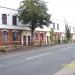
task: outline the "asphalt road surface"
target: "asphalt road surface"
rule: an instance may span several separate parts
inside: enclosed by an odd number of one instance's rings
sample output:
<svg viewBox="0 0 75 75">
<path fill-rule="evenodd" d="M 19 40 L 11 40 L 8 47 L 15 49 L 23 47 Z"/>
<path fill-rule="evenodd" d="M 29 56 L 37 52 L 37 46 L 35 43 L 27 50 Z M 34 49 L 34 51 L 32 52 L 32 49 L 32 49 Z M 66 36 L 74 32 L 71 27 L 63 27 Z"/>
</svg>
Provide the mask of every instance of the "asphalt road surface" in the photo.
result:
<svg viewBox="0 0 75 75">
<path fill-rule="evenodd" d="M 60 45 L 52 47 L 46 47 L 38 48 L 40 49 L 33 51 L 35 50 L 33 50 L 29 52 L 22 53 L 20 54 L 21 53 L 17 54 L 16 52 L 16 55 L 11 54 L 11 56 L 1 57 L 0 58 L 0 75 L 53 75 L 58 71 L 63 68 L 63 64 L 67 64 L 73 61 L 74 59 L 75 61 L 75 43 L 71 43 L 73 44 Z"/>
</svg>

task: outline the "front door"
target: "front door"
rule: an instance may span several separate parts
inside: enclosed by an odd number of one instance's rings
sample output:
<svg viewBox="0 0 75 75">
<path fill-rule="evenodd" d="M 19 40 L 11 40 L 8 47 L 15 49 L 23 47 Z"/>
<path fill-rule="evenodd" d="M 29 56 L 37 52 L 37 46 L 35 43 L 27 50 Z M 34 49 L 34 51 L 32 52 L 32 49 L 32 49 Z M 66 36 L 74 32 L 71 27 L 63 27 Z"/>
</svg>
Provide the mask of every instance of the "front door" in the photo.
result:
<svg viewBox="0 0 75 75">
<path fill-rule="evenodd" d="M 26 45 L 26 36 L 23 36 L 23 45 L 27 46 Z"/>
<path fill-rule="evenodd" d="M 28 36 L 28 45 L 32 44 L 30 42 L 30 36 Z"/>
</svg>

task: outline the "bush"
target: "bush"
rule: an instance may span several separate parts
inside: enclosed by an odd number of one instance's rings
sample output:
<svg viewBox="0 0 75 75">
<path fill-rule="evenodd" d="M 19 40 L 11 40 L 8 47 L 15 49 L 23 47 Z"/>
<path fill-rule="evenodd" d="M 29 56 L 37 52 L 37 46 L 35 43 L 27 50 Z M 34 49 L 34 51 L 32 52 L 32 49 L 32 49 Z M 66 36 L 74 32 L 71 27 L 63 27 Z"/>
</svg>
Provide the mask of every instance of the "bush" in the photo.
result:
<svg viewBox="0 0 75 75">
<path fill-rule="evenodd" d="M 67 43 L 69 42 L 65 39 L 64 41 L 63 39 L 63 43 Z"/>
<path fill-rule="evenodd" d="M 0 48 L 0 52 L 6 52 L 5 48 Z"/>
</svg>

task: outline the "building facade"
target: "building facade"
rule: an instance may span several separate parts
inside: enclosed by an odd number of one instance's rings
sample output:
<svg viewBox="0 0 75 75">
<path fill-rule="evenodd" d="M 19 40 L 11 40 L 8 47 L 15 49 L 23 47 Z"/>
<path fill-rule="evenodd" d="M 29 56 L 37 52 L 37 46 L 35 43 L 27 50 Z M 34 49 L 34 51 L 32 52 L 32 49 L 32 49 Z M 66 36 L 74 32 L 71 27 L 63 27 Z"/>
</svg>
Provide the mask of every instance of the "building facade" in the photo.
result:
<svg viewBox="0 0 75 75">
<path fill-rule="evenodd" d="M 18 11 L 16 10 L 4 7 L 0 7 L 0 46 L 5 46 L 18 45 L 22 45 L 27 46 L 31 45 L 31 32 L 30 28 L 27 27 L 20 22 L 19 22 L 17 17 Z M 45 44 L 46 39 L 45 41 L 46 32 L 40 28 L 39 30 L 37 29 L 35 29 L 34 38 L 34 44 L 36 45 L 40 44 L 40 40 L 42 43 L 43 44 Z"/>
<path fill-rule="evenodd" d="M 0 7 L 0 46 L 13 45 L 17 45 L 15 44 L 20 45 L 21 43 L 21 35 L 22 31 L 26 28 L 24 28 L 21 26 L 20 25 L 18 22 L 17 17 L 17 10 L 12 9 L 3 7 Z"/>
<path fill-rule="evenodd" d="M 53 22 L 50 28 L 53 28 L 55 34 L 58 38 L 59 39 L 60 39 L 61 43 L 65 40 L 66 36 L 65 38 L 66 27 L 68 27 L 70 31 L 72 38 L 72 39 L 70 40 L 75 41 L 75 24 L 73 23 L 63 21 L 65 20 L 52 19 Z M 60 37 L 61 38 L 59 38 L 59 37 Z"/>
<path fill-rule="evenodd" d="M 0 7 L 0 46 L 5 46 L 18 45 L 22 45 L 27 46 L 31 45 L 31 32 L 30 28 L 27 27 L 20 22 L 19 22 L 17 17 L 18 11 L 16 10 L 4 7 Z M 33 40 L 34 38 L 34 45 L 44 45 L 51 44 L 51 40 L 50 37 L 51 36 L 50 32 L 52 28 L 54 32 L 53 34 L 53 38 L 56 43 L 60 40 L 60 42 L 64 42 L 63 41 L 65 38 L 65 22 L 63 21 L 59 21 L 54 19 L 50 19 L 52 20 L 52 24 L 49 25 L 49 27 L 43 26 L 43 29 L 42 29 L 39 27 L 38 26 L 35 30 Z M 75 28 L 74 24 L 68 24 L 68 26 L 71 32 L 72 36 L 72 40 L 75 40 Z"/>
</svg>

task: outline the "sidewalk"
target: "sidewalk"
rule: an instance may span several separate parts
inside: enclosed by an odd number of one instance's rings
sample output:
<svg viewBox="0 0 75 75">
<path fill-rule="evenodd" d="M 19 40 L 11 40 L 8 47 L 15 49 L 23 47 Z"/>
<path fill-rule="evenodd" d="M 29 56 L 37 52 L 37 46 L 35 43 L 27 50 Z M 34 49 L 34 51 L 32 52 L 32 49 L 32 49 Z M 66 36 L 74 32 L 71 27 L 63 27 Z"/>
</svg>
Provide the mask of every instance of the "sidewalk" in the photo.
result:
<svg viewBox="0 0 75 75">
<path fill-rule="evenodd" d="M 30 51 L 34 49 L 37 49 L 47 47 L 53 47 L 63 45 L 67 45 L 65 44 L 55 44 L 53 45 L 48 45 L 36 46 L 22 46 L 12 47 L 14 46 L 8 47 L 2 47 L 2 49 L 0 53 L 1 54 L 14 52 L 25 51 Z M 2 52 L 2 50 L 3 50 L 3 51 Z"/>
<path fill-rule="evenodd" d="M 43 46 L 24 46 L 16 47 L 12 47 L 6 48 L 6 52 L 0 52 L 0 56 L 2 54 L 6 54 L 18 52 L 23 52 L 32 51 L 38 49 L 49 47 L 53 47 L 58 46 L 60 45 L 47 45 Z"/>
<path fill-rule="evenodd" d="M 9 52 L 3 52 L 5 53 L 0 52 L 0 59 L 6 57 L 4 58 L 15 56 L 21 55 L 29 52 L 37 51 L 41 49 L 42 50 L 46 48 L 52 48 L 57 47 L 66 46 L 70 44 L 56 44 L 58 45 L 53 45 L 49 46 L 51 45 L 38 47 L 34 46 L 30 46 L 26 47 L 24 46 L 13 50 Z"/>
<path fill-rule="evenodd" d="M 53 75 L 75 75 L 75 61 L 73 61 L 73 62 L 69 64 L 65 64 L 65 66 L 63 65 L 64 68 L 59 71 L 55 74 Z"/>
<path fill-rule="evenodd" d="M 5 58 L 16 56 L 20 55 L 31 52 L 35 52 L 40 50 L 44 50 L 44 49 L 48 48 L 52 49 L 51 48 L 64 46 L 64 44 L 61 44 L 57 45 L 47 46 L 43 46 L 39 47 L 33 46 L 34 47 L 30 46 L 26 47 L 24 46 L 20 48 L 15 49 L 9 52 L 6 52 L 2 53 L 1 51 L 0 55 L 0 59 Z"/>
<path fill-rule="evenodd" d="M 35 51 L 39 49 L 39 47 L 30 47 L 32 46 L 27 47 L 23 46 L 23 47 L 13 49 L 13 50 L 5 52 L 0 52 L 0 59 L 3 58 L 5 58 L 15 56 L 27 53 L 28 52 L 30 52 Z"/>
</svg>

